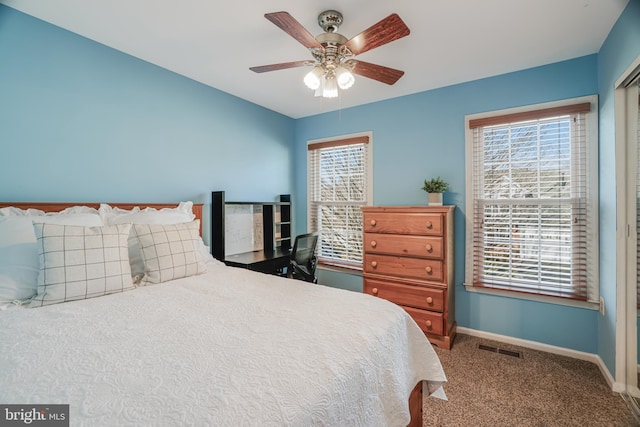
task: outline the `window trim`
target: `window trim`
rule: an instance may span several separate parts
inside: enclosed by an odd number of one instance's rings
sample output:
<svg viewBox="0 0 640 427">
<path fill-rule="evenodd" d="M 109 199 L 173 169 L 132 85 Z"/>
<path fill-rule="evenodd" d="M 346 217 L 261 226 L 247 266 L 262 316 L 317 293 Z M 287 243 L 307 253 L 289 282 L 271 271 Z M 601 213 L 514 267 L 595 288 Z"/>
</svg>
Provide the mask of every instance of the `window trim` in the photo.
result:
<svg viewBox="0 0 640 427">
<path fill-rule="evenodd" d="M 367 164 L 368 168 L 365 172 L 367 185 L 366 195 L 367 199 L 364 206 L 373 206 L 373 131 L 364 131 L 355 133 L 310 140 L 307 141 L 307 153 L 313 149 L 347 145 L 364 142 L 365 138 L 367 141 Z M 317 268 L 330 270 L 339 272 L 356 273 L 362 274 L 362 264 L 328 260 L 318 257 L 318 264 Z M 309 171 L 308 167 L 309 163 L 308 153 L 306 162 L 307 168 L 307 232 L 311 232 L 310 224 L 312 223 L 311 212 L 311 206 L 312 198 L 309 191 L 310 181 Z M 311 148 L 312 144 L 317 147 Z"/>
<path fill-rule="evenodd" d="M 519 117 L 526 117 L 530 111 L 562 109 L 571 105 L 577 105 L 577 109 L 585 109 L 584 104 L 590 104 L 590 110 L 587 114 L 587 132 L 590 155 L 588 161 L 587 168 L 590 172 L 588 177 L 589 201 L 593 205 L 591 210 L 593 217 L 592 222 L 595 226 L 592 231 L 594 239 L 599 242 L 598 211 L 597 205 L 598 199 L 598 95 L 590 95 L 581 97 L 492 111 L 474 114 L 465 116 L 465 166 L 467 171 L 466 176 L 466 195 L 465 200 L 467 212 L 466 217 L 465 248 L 465 289 L 470 292 L 519 299 L 597 310 L 599 306 L 599 302 L 593 301 L 599 299 L 599 266 L 597 261 L 591 266 L 595 282 L 594 287 L 597 295 L 590 295 L 591 301 L 583 301 L 536 294 L 510 291 L 473 286 L 472 280 L 473 274 L 473 237 L 474 215 L 473 172 L 473 130 L 470 123 L 475 125 L 489 123 L 492 117 L 502 116 Z M 593 258 L 598 258 L 599 247 Z"/>
</svg>

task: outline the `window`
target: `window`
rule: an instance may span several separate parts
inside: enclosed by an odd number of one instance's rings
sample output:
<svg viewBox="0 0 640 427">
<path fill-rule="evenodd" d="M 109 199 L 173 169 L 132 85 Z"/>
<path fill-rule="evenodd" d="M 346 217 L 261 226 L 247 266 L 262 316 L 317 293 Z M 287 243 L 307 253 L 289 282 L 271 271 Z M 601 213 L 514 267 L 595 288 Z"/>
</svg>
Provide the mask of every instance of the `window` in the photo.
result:
<svg viewBox="0 0 640 427">
<path fill-rule="evenodd" d="M 308 145 L 308 231 L 318 233 L 318 263 L 356 269 L 362 269 L 362 216 L 361 207 L 371 204 L 372 199 L 371 134 L 360 134 L 333 140 L 311 141 Z"/>
<path fill-rule="evenodd" d="M 598 301 L 597 268 L 598 263 L 597 208 L 597 112 L 595 96 L 577 100 L 468 117 L 467 156 L 468 160 L 467 175 L 467 260 L 466 285 L 479 288 L 509 291 L 594 302 Z"/>
</svg>

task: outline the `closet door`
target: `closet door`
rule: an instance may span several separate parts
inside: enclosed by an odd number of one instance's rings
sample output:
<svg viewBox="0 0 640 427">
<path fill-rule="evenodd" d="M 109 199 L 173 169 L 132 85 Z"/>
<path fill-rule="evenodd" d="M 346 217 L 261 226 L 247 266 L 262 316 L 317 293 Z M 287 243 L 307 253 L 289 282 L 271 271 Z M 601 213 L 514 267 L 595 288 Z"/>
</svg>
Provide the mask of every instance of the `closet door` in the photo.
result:
<svg viewBox="0 0 640 427">
<path fill-rule="evenodd" d="M 639 352 L 638 325 L 639 290 L 640 282 L 640 246 L 637 241 L 640 228 L 640 128 L 639 107 L 640 57 L 638 57 L 620 77 L 616 82 L 614 97 L 616 148 L 616 219 L 617 223 L 616 270 L 617 277 L 616 294 L 616 361 L 614 390 L 621 393 L 635 413 L 640 417 L 640 390 L 638 386 L 638 356 Z"/>
<path fill-rule="evenodd" d="M 637 401 L 640 397 L 640 389 L 638 389 L 638 358 L 640 341 L 636 338 L 639 330 L 637 313 L 640 306 L 640 240 L 637 235 L 640 230 L 640 98 L 638 83 L 639 79 L 637 77 L 626 88 L 625 111 L 626 121 L 628 192 L 629 196 L 629 202 L 627 208 L 629 223 L 633 221 L 633 226 L 629 224 L 627 234 L 626 276 L 630 284 L 635 283 L 635 297 L 630 297 L 626 304 L 630 313 L 629 318 L 634 318 L 634 322 L 627 322 L 627 336 L 633 335 L 636 339 L 627 341 L 625 370 L 626 384 L 625 394 L 633 398 L 632 406 L 635 410 L 640 411 L 640 406 Z"/>
</svg>

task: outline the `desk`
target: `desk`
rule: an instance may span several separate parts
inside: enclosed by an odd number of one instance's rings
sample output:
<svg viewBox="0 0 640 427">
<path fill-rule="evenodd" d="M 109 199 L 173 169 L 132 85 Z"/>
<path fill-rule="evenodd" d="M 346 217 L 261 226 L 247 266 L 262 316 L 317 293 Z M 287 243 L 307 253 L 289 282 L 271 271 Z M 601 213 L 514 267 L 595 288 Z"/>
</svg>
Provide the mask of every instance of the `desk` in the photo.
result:
<svg viewBox="0 0 640 427">
<path fill-rule="evenodd" d="M 238 267 L 269 274 L 281 274 L 288 265 L 290 258 L 291 250 L 278 247 L 274 250 L 269 251 L 261 250 L 236 254 L 225 257 L 224 263 L 229 266 Z"/>
</svg>

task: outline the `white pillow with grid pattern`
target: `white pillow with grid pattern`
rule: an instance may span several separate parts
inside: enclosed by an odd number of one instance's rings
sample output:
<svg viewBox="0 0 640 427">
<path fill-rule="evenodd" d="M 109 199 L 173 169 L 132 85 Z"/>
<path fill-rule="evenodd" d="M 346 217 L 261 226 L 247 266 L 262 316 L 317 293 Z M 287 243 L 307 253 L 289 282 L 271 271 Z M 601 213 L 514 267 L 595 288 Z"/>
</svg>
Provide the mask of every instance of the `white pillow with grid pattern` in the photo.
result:
<svg viewBox="0 0 640 427">
<path fill-rule="evenodd" d="M 128 252 L 128 238 L 131 227 L 130 223 L 101 227 L 88 227 L 41 223 L 34 223 L 33 227 L 36 235 L 40 266 L 38 277 L 37 295 L 33 298 L 29 306 L 36 307 L 76 300 L 91 298 L 133 289 Z"/>
<path fill-rule="evenodd" d="M 136 207 L 130 210 L 123 209 L 105 204 L 100 204 L 99 213 L 105 225 L 111 225 L 128 223 L 135 224 L 174 224 L 192 221 L 196 218 L 192 210 L 194 202 L 188 201 L 186 202 L 180 202 L 176 208 L 167 208 L 157 209 L 149 207 L 143 209 Z M 129 254 L 131 265 L 131 269 L 134 283 L 138 284 L 144 275 L 144 265 L 139 247 L 136 239 L 130 236 L 129 241 Z"/>
<path fill-rule="evenodd" d="M 140 247 L 144 266 L 144 275 L 140 283 L 142 285 L 159 283 L 205 273 L 206 266 L 200 253 L 201 239 L 199 235 L 200 220 L 195 220 L 190 222 L 177 224 L 134 224 L 130 235 L 137 240 Z"/>
<path fill-rule="evenodd" d="M 102 222 L 95 209 L 91 213 L 88 207 L 77 207 L 66 209 L 60 212 L 46 214 L 42 211 L 32 209 L 26 210 L 10 207 L 0 209 L 0 309 L 14 301 L 24 301 L 36 295 L 39 269 L 38 257 L 33 222 L 44 223 L 51 223 L 81 226 L 103 226 Z"/>
</svg>

